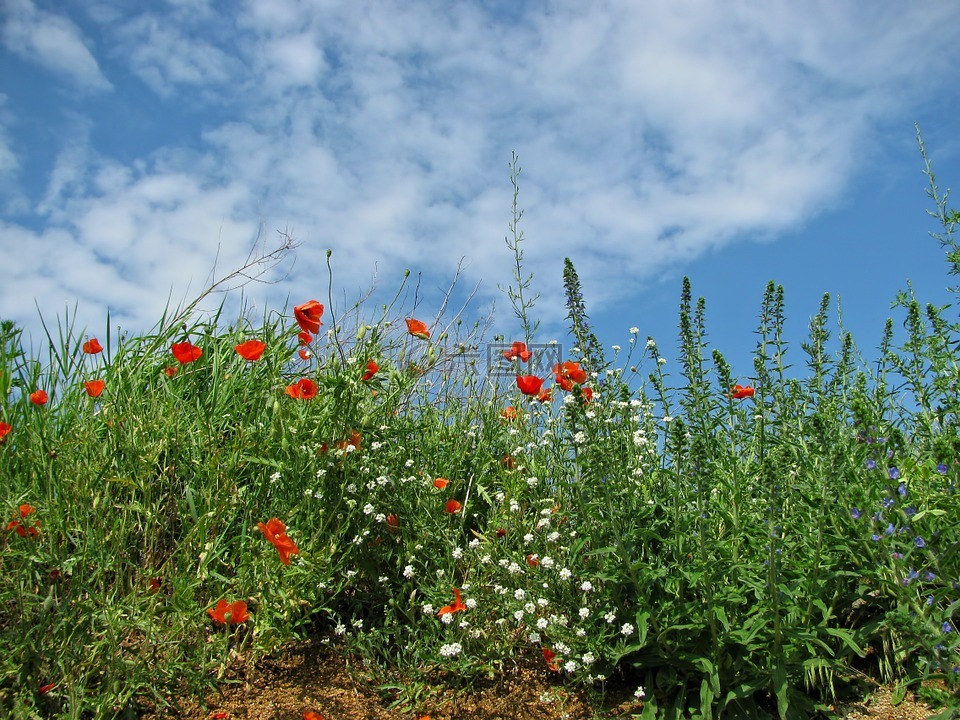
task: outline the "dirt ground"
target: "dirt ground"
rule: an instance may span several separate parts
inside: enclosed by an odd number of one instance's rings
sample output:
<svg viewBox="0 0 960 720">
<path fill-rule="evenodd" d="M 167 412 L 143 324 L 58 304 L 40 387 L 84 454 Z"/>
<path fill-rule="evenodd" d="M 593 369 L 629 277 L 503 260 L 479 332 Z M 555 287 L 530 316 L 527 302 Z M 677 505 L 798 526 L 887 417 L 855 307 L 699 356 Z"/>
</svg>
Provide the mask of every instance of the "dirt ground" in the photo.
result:
<svg viewBox="0 0 960 720">
<path fill-rule="evenodd" d="M 211 693 L 201 701 L 193 699 L 180 700 L 180 710 L 158 709 L 144 714 L 142 720 L 174 718 L 181 720 L 461 720 L 633 720 L 643 711 L 643 704 L 633 696 L 634 687 L 607 686 L 604 695 L 564 684 L 561 678 L 544 670 L 542 663 L 532 666 L 517 665 L 495 680 L 475 685 L 470 692 L 411 684 L 405 692 L 382 688 L 366 677 L 361 667 L 351 667 L 346 659 L 317 642 L 294 645 L 273 658 L 261 660 L 254 667 L 237 665 L 236 677 L 223 686 L 221 693 Z M 838 706 L 835 717 L 850 720 L 924 720 L 936 712 L 910 696 L 894 708 L 889 688 L 880 688 L 861 701 Z"/>
</svg>

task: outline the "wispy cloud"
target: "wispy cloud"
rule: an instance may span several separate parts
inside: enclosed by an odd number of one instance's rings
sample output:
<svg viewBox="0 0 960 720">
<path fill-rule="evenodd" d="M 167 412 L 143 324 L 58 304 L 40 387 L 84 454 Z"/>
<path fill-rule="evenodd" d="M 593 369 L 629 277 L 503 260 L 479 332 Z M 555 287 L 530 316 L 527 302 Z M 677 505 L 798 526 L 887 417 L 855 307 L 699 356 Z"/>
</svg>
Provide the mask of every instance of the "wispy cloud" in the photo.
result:
<svg viewBox="0 0 960 720">
<path fill-rule="evenodd" d="M 131 17 L 112 4 L 89 11 L 111 50 L 99 60 L 115 79 L 119 106 L 145 98 L 176 115 L 176 127 L 132 153 L 111 148 L 107 121 L 82 103 L 70 108 L 78 131 L 55 157 L 31 223 L 7 223 L 1 243 L 18 242 L 19 281 L 0 289 L 0 308 L 23 322 L 21 295 L 81 299 L 92 308 L 122 308 L 128 324 L 152 325 L 169 292 L 202 280 L 216 255 L 240 258 L 259 227 L 290 228 L 302 242 L 294 275 L 277 293 L 318 294 L 326 247 L 334 249 L 341 284 L 358 288 L 377 266 L 385 285 L 407 267 L 443 278 L 465 257 L 468 280 L 483 280 L 489 293 L 508 277 L 504 243 L 511 198 L 506 166 L 512 150 L 520 152 L 528 264 L 549 281 L 547 298 L 556 301 L 563 256 L 573 257 L 593 298 L 602 303 L 624 295 L 636 282 L 730 242 L 772 235 L 806 221 L 836 202 L 889 121 L 912 123 L 911 109 L 937 95 L 950 80 L 929 70 L 935 62 L 958 63 L 953 34 L 960 10 L 948 2 L 924 7 L 895 4 L 654 2 L 552 3 L 549 10 L 493 3 L 303 3 L 286 0 L 248 0 L 234 16 L 206 4 L 171 3 Z M 72 38 L 77 63 L 48 51 L 43 62 L 97 86 L 100 69 L 74 23 L 20 0 L 9 0 L 4 43 L 20 56 L 37 46 L 38 18 Z"/>
<path fill-rule="evenodd" d="M 3 0 L 4 22 L 0 36 L 5 47 L 28 62 L 35 63 L 58 75 L 76 82 L 79 89 L 89 91 L 102 91 L 111 89 L 111 84 L 101 72 L 99 65 L 77 25 L 64 15 L 38 9 L 31 0 Z"/>
</svg>

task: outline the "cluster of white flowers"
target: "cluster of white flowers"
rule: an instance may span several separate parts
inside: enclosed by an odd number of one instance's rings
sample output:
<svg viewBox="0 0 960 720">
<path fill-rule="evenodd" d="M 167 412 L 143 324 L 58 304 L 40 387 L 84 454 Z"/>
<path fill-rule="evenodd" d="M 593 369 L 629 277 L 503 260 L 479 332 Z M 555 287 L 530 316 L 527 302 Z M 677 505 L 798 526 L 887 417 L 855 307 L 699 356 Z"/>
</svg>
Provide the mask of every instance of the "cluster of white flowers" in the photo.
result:
<svg viewBox="0 0 960 720">
<path fill-rule="evenodd" d="M 462 644 L 454 642 L 456 643 L 451 643 L 442 645 L 439 652 L 442 657 L 454 657 L 458 655 L 462 652 Z"/>
<path fill-rule="evenodd" d="M 405 566 L 403 572 L 403 576 L 408 579 L 414 578 L 415 571 L 412 565 L 409 564 Z"/>
</svg>

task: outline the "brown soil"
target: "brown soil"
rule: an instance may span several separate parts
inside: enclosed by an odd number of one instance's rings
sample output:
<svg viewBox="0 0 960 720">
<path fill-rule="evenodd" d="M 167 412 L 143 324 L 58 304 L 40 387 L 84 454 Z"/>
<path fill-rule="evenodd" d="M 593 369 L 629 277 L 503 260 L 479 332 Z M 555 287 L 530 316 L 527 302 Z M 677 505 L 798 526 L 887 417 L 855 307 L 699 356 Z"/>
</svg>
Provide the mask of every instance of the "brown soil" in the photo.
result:
<svg viewBox="0 0 960 720">
<path fill-rule="evenodd" d="M 233 669 L 235 676 L 205 698 L 180 700 L 179 709 L 159 708 L 142 715 L 142 720 L 173 718 L 183 720 L 401 720 L 605 720 L 638 718 L 644 706 L 632 694 L 636 687 L 607 687 L 603 694 L 563 683 L 561 676 L 545 671 L 541 662 L 535 666 L 516 665 L 494 680 L 475 683 L 470 691 L 408 683 L 404 691 L 392 690 L 373 680 L 360 664 L 356 667 L 321 643 L 304 643 L 293 646 L 272 658 L 261 660 L 252 667 L 239 662 Z M 890 688 L 881 688 L 862 701 L 838 706 L 835 717 L 850 720 L 925 720 L 936 712 L 909 695 L 904 701 L 893 707 Z"/>
</svg>

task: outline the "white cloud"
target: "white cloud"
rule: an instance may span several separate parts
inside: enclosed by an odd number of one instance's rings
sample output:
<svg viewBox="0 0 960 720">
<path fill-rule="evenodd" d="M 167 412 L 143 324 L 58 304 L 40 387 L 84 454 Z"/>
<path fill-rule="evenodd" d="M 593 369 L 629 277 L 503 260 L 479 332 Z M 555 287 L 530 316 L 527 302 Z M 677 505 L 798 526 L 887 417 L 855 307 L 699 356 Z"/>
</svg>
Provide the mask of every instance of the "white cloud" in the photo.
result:
<svg viewBox="0 0 960 720">
<path fill-rule="evenodd" d="M 38 9 L 31 0 L 4 0 L 3 8 L 6 18 L 0 36 L 6 48 L 26 60 L 40 65 L 57 74 L 68 77 L 79 84 L 81 89 L 96 91 L 110 90 L 112 86 L 102 73 L 94 56 L 89 49 L 80 29 L 67 17 Z"/>
<path fill-rule="evenodd" d="M 561 259 L 573 256 L 586 286 L 601 303 L 621 296 L 637 282 L 740 238 L 763 238 L 806 221 L 838 200 L 875 140 L 878 121 L 902 120 L 912 104 L 944 90 L 947 79 L 927 71 L 938 62 L 957 63 L 951 32 L 960 12 L 947 2 L 931 8 L 853 4 L 658 2 L 553 3 L 548 11 L 529 7 L 512 18 L 485 13 L 479 4 L 420 2 L 402 4 L 249 0 L 237 16 L 225 19 L 205 4 L 194 14 L 181 7 L 125 19 L 103 6 L 94 16 L 128 65 L 167 103 L 191 103 L 199 92 L 216 100 L 217 111 L 200 126 L 185 126 L 183 141 L 146 146 L 135 160 L 120 161 L 108 145 L 79 142 L 61 152 L 47 182 L 44 230 L 20 230 L 26 278 L 15 292 L 29 292 L 31 265 L 48 267 L 36 287 L 80 293 L 79 275 L 98 278 L 83 298 L 128 311 L 131 322 L 146 322 L 171 285 L 181 290 L 187 276 L 200 283 L 222 242 L 239 257 L 262 217 L 268 229 L 292 226 L 303 243 L 289 287 L 319 287 L 326 247 L 334 248 L 339 285 L 362 287 L 376 264 L 385 287 L 407 267 L 441 277 L 466 256 L 469 280 L 483 279 L 489 292 L 509 279 L 509 254 L 503 245 L 511 201 L 506 165 L 512 150 L 520 152 L 528 268 L 540 275 L 546 301 L 559 308 Z M 56 241 L 70 268 L 48 257 Z M 14 291 L 2 288 L 0 304 Z"/>
<path fill-rule="evenodd" d="M 129 59 L 131 69 L 158 94 L 171 97 L 180 85 L 198 87 L 209 85 L 217 85 L 227 82 L 235 68 L 236 61 L 218 47 L 189 33 L 187 28 L 170 25 L 169 19 L 153 15 L 140 15 L 122 24 L 117 31 L 122 43 L 121 50 Z M 197 20 L 193 16 L 191 24 Z"/>
</svg>

